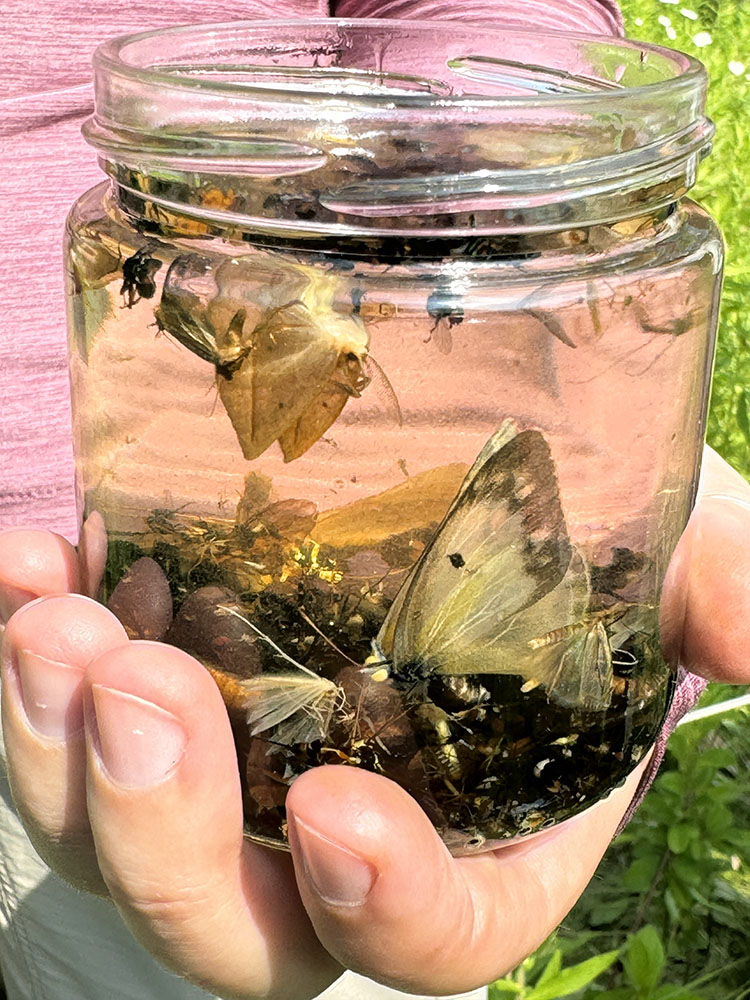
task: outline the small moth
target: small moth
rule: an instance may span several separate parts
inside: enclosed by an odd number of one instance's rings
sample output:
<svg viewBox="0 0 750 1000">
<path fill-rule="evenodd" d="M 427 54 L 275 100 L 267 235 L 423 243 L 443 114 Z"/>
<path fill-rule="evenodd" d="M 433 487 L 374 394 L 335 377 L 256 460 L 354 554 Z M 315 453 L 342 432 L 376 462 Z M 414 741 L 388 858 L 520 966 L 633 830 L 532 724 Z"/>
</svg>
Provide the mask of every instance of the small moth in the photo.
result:
<svg viewBox="0 0 750 1000">
<path fill-rule="evenodd" d="M 316 674 L 289 656 L 247 618 L 230 606 L 222 606 L 220 612 L 240 619 L 262 641 L 272 648 L 275 654 L 292 667 L 291 671 L 281 674 L 263 674 L 239 681 L 250 734 L 254 736 L 273 729 L 273 741 L 288 745 L 312 742 L 326 737 L 335 709 L 343 703 L 343 692 L 337 684 Z"/>
</svg>

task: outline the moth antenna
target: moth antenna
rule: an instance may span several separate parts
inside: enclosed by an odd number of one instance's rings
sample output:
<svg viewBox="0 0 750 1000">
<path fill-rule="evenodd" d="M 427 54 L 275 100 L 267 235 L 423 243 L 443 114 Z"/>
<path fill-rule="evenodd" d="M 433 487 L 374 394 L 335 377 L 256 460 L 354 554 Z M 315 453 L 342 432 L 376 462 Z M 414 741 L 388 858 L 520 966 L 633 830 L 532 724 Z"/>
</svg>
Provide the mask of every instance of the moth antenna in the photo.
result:
<svg viewBox="0 0 750 1000">
<path fill-rule="evenodd" d="M 279 655 L 285 660 L 296 668 L 316 679 L 320 679 L 318 674 L 302 665 L 291 657 L 266 635 L 259 629 L 247 618 L 234 609 L 220 604 L 216 610 L 233 616 L 237 618 L 254 631 L 261 640 L 265 642 Z"/>
<path fill-rule="evenodd" d="M 373 380 L 376 388 L 382 390 L 383 395 L 386 397 L 388 404 L 387 408 L 394 411 L 399 427 L 403 427 L 403 417 L 399 401 L 394 389 L 384 370 L 370 353 L 366 359 L 366 368 L 371 366 L 377 378 Z"/>
<path fill-rule="evenodd" d="M 362 665 L 353 659 L 341 650 L 309 617 L 302 608 L 298 608 L 298 613 L 309 626 L 333 649 L 343 658 L 356 667 L 360 667 Z"/>
</svg>

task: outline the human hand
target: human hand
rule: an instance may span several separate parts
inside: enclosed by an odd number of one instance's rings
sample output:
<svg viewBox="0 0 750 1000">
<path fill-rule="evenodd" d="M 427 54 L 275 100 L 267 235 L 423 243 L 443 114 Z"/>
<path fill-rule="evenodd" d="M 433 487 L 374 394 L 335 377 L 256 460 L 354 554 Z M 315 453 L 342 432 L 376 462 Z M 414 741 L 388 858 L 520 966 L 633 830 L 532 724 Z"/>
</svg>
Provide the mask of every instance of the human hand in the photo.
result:
<svg viewBox="0 0 750 1000">
<path fill-rule="evenodd" d="M 105 608 L 71 590 L 92 590 L 103 565 L 103 536 L 89 523 L 81 557 L 60 536 L 34 530 L 0 534 L 0 613 L 13 611 L 3 642 L 3 722 L 11 783 L 18 810 L 38 851 L 55 871 L 79 888 L 109 894 L 138 939 L 166 965 L 214 993 L 243 1000 L 315 996 L 346 966 L 399 989 L 428 993 L 458 992 L 488 982 L 516 964 L 558 924 L 588 882 L 633 796 L 644 765 L 597 807 L 532 839 L 475 857 L 452 859 L 414 800 L 386 778 L 350 767 L 321 767 L 296 780 L 287 798 L 291 856 L 243 840 L 240 789 L 234 746 L 224 706 L 212 679 L 199 663 L 175 648 L 154 643 L 128 642 L 121 626 Z M 750 487 L 715 454 L 707 452 L 701 498 L 670 567 L 663 602 L 669 642 L 690 671 L 730 682 L 750 682 L 746 656 L 750 627 Z"/>
</svg>

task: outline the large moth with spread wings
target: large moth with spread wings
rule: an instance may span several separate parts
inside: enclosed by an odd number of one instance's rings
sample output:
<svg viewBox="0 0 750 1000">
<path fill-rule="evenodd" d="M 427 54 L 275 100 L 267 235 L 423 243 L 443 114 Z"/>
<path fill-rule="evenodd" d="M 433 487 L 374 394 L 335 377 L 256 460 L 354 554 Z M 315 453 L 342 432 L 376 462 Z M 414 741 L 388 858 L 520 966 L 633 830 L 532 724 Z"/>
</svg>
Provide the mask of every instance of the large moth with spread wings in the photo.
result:
<svg viewBox="0 0 750 1000">
<path fill-rule="evenodd" d="M 545 437 L 538 430 L 517 431 L 512 421 L 506 421 L 481 451 L 445 517 L 393 603 L 373 647 L 390 676 L 513 674 L 523 678 L 525 690 L 542 685 L 551 699 L 574 708 L 601 710 L 610 704 L 612 688 L 612 642 L 606 628 L 620 608 L 591 610 L 591 581 L 586 561 L 570 540 L 560 500 L 554 463 Z M 614 622 L 620 636 L 629 634 L 626 625 Z"/>
<path fill-rule="evenodd" d="M 373 679 L 416 684 L 434 674 L 450 676 L 507 674 L 520 676 L 523 691 L 542 686 L 550 700 L 575 710 L 604 711 L 612 700 L 614 658 L 620 643 L 632 634 L 621 605 L 593 609 L 591 577 L 585 559 L 571 542 L 561 505 L 553 459 L 543 434 L 535 429 L 518 432 L 513 422 L 507 420 L 481 451 L 439 527 L 399 591 L 373 644 L 373 654 L 362 667 Z M 336 683 L 318 676 L 282 654 L 296 669 L 291 673 L 261 676 L 246 681 L 248 722 L 253 735 L 273 728 L 273 739 L 283 743 L 324 738 L 336 707 L 344 701 Z"/>
<path fill-rule="evenodd" d="M 327 432 L 351 398 L 358 397 L 371 381 L 365 371 L 369 345 L 367 330 L 360 317 L 335 311 L 332 304 L 333 290 L 331 282 L 318 276 L 300 283 L 299 296 L 280 306 L 265 308 L 253 324 L 247 307 L 236 308 L 220 328 L 201 306 L 200 297 L 193 291 L 206 277 L 207 265 L 199 256 L 187 254 L 174 259 L 167 273 L 161 299 L 155 315 L 158 326 L 192 351 L 215 366 L 217 388 L 246 459 L 256 459 L 277 440 L 287 462 L 300 457 Z"/>
</svg>

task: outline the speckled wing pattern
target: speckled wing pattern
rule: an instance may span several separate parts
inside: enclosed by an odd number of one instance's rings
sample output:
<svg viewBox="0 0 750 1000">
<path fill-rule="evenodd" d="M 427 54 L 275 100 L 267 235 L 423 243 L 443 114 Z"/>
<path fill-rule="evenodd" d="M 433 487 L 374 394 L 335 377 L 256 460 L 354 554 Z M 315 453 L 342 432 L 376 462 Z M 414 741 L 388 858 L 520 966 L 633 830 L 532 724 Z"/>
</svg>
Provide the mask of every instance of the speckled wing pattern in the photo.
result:
<svg viewBox="0 0 750 1000">
<path fill-rule="evenodd" d="M 606 707 L 611 697 L 612 652 L 604 623 L 589 614 L 590 584 L 586 562 L 571 543 L 560 501 L 554 462 L 544 436 L 538 430 L 519 431 L 507 420 L 480 453 L 438 530 L 394 601 L 375 644 L 394 674 L 518 674 L 529 687 L 544 686 L 549 696 L 566 705 L 597 710 Z"/>
</svg>

